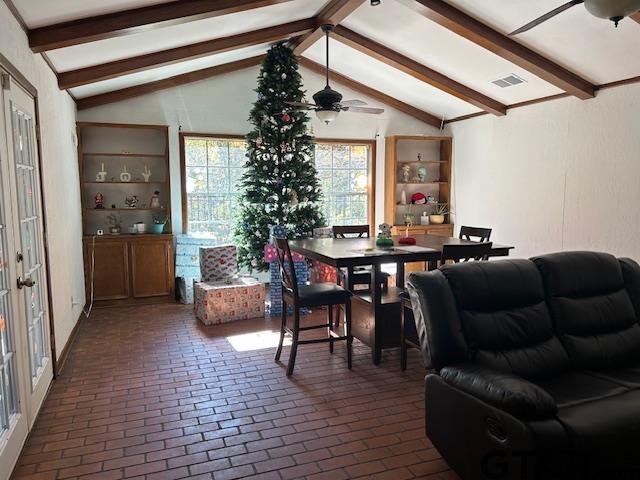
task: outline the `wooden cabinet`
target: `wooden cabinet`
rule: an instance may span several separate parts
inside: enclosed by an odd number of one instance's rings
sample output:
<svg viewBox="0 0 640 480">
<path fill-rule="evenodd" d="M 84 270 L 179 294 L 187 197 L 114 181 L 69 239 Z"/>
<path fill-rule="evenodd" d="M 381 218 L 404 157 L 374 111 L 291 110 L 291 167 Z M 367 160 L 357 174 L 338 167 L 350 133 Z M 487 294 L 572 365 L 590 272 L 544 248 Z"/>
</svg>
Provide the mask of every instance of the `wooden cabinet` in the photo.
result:
<svg viewBox="0 0 640 480">
<path fill-rule="evenodd" d="M 85 280 L 88 302 L 91 297 L 91 289 L 93 285 L 93 296 L 96 306 L 103 306 L 144 302 L 159 302 L 172 300 L 174 296 L 174 269 L 173 238 L 171 234 L 155 235 L 85 236 L 83 240 L 84 246 Z"/>
</svg>

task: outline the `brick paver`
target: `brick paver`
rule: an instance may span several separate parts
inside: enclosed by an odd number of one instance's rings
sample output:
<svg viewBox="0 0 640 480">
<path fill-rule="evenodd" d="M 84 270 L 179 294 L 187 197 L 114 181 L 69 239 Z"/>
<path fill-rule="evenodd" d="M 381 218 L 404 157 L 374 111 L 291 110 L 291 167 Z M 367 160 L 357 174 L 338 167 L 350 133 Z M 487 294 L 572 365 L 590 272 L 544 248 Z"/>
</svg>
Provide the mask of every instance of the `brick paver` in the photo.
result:
<svg viewBox="0 0 640 480">
<path fill-rule="evenodd" d="M 370 349 L 355 341 L 352 371 L 346 369 L 344 344 L 337 344 L 332 356 L 326 344 L 300 346 L 294 375 L 288 380 L 283 366 L 273 362 L 275 347 L 230 342 L 228 338 L 243 335 L 272 339 L 278 330 L 278 320 L 260 319 L 207 327 L 197 323 L 189 306 L 161 305 L 96 309 L 89 320 L 84 320 L 64 371 L 54 383 L 12 477 L 16 479 L 105 479 L 176 480 L 181 478 L 218 479 L 371 478 L 449 480 L 456 479 L 424 434 L 423 370 L 417 351 L 410 352 L 407 372 L 400 372 L 398 352 L 385 352 L 381 366 L 371 364 Z M 283 361 L 287 361 L 288 348 L 284 347 Z M 304 320 L 318 320 L 318 313 Z"/>
</svg>

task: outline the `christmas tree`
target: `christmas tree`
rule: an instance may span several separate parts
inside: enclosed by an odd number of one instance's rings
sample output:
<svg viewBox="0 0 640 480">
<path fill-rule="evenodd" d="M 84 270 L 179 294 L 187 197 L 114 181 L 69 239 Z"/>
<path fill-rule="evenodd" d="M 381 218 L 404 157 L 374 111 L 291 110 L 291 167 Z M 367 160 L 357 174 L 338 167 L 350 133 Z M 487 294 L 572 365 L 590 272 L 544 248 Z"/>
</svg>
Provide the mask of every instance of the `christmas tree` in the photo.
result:
<svg viewBox="0 0 640 480">
<path fill-rule="evenodd" d="M 250 120 L 255 127 L 247 136 L 247 157 L 241 182 L 240 209 L 236 230 L 239 264 L 253 270 L 267 270 L 267 265 L 263 262 L 264 246 L 269 241 L 269 225 L 284 225 L 290 239 L 308 236 L 313 229 L 324 225 L 320 204 L 321 192 L 313 159 L 314 153 L 314 139 L 309 133 L 309 118 L 305 112 L 293 110 L 287 101 L 304 101 L 304 92 L 296 58 L 290 48 L 283 44 L 276 44 L 269 49 L 263 62 L 258 79 L 257 99 L 250 113 Z"/>
</svg>

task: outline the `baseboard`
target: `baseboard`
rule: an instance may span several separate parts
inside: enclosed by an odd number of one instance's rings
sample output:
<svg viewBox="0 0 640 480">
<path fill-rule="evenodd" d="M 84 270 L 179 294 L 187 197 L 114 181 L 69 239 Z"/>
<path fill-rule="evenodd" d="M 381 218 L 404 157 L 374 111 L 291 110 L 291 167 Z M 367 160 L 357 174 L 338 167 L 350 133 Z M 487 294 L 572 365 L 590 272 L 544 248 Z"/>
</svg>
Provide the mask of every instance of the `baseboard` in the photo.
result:
<svg viewBox="0 0 640 480">
<path fill-rule="evenodd" d="M 70 350 L 77 336 L 81 322 L 85 316 L 83 312 L 81 312 L 75 325 L 62 351 L 55 364 L 56 368 L 54 375 L 57 376 L 61 373 L 67 360 Z"/>
</svg>

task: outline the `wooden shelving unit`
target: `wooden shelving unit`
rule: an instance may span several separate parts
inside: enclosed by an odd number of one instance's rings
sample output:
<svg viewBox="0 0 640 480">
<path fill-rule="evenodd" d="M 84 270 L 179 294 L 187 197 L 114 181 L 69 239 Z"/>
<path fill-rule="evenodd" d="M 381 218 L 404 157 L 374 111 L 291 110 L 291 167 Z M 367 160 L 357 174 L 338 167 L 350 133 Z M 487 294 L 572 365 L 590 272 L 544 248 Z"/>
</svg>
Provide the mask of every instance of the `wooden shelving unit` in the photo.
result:
<svg viewBox="0 0 640 480">
<path fill-rule="evenodd" d="M 174 297 L 174 258 L 170 219 L 171 215 L 168 132 L 168 126 L 96 123 L 77 123 L 79 171 L 83 219 L 85 274 L 88 301 L 92 283 L 96 306 L 169 301 Z M 131 234 L 129 228 L 137 222 L 146 223 L 148 232 L 155 216 L 166 218 L 167 223 L 163 234 Z M 112 213 L 122 218 L 121 234 L 111 234 L 107 216 Z M 139 199 L 138 208 L 126 208 L 125 199 L 134 195 Z M 161 208 L 150 208 L 151 198 L 155 191 L 159 192 Z M 103 208 L 95 208 L 95 197 L 99 192 L 104 198 Z M 125 170 L 131 176 L 128 182 L 120 176 Z M 102 182 L 97 176 L 100 171 L 106 171 L 106 176 Z M 142 174 L 151 171 L 147 182 Z M 100 236 L 96 235 L 99 230 L 105 233 Z"/>
<path fill-rule="evenodd" d="M 438 205 L 448 204 L 450 207 L 451 195 L 452 138 L 435 136 L 398 136 L 386 137 L 385 176 L 385 222 L 393 225 L 395 234 L 405 231 L 405 214 L 414 214 L 417 222 L 409 229 L 412 234 L 426 233 L 453 236 L 453 227 L 447 214 L 444 224 L 419 225 L 420 217 L 423 212 L 432 213 Z M 423 205 L 411 205 L 411 195 L 418 192 L 433 197 L 435 202 Z M 402 170 L 404 165 L 410 166 L 410 181 L 404 181 Z M 422 181 L 417 180 L 419 167 L 426 169 L 426 178 Z M 404 189 L 408 204 L 400 204 Z"/>
</svg>

